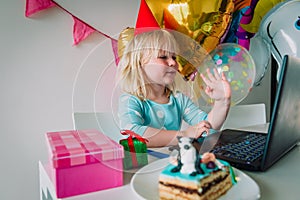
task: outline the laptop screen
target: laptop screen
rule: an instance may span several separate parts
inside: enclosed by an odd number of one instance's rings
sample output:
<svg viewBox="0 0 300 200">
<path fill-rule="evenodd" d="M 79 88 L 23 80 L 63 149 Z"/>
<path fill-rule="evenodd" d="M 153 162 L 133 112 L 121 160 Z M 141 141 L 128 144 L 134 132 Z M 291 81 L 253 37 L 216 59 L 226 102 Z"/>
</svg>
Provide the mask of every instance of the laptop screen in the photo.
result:
<svg viewBox="0 0 300 200">
<path fill-rule="evenodd" d="M 291 56 L 285 56 L 282 65 L 280 78 L 278 83 L 278 87 L 270 124 L 269 131 L 270 136 L 267 141 L 268 147 L 265 151 L 266 151 L 263 158 L 263 170 L 267 169 L 279 159 L 288 151 L 296 145 L 300 140 L 300 73 L 300 58 L 296 58 Z"/>
</svg>

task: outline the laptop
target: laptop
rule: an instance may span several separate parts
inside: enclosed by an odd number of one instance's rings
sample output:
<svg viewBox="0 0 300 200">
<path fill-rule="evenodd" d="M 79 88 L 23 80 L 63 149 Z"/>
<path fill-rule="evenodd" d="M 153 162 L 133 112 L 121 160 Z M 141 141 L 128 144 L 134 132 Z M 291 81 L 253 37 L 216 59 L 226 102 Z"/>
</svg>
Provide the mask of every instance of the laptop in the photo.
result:
<svg viewBox="0 0 300 200">
<path fill-rule="evenodd" d="M 227 161 L 233 166 L 240 169 L 255 171 L 264 171 L 271 167 L 276 162 L 285 155 L 300 142 L 300 76 L 300 58 L 285 55 L 282 64 L 282 68 L 278 85 L 272 114 L 267 133 L 228 129 L 209 135 L 200 141 L 201 144 L 200 151 L 207 151 L 207 149 L 215 154 L 217 158 Z"/>
</svg>

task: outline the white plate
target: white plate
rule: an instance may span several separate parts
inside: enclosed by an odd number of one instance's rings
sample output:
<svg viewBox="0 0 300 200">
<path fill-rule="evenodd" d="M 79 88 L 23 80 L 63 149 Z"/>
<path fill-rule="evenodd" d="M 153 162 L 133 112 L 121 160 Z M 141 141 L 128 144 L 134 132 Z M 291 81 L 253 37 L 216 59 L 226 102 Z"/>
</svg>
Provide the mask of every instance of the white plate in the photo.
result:
<svg viewBox="0 0 300 200">
<path fill-rule="evenodd" d="M 159 200 L 158 185 L 158 179 L 159 175 L 162 170 L 168 163 L 168 158 L 158 160 L 145 166 L 136 172 L 136 174 L 132 177 L 131 184 L 131 188 L 140 199 L 155 200 Z M 247 175 L 238 169 L 234 168 L 235 175 L 239 178 L 237 184 L 232 187 L 225 195 L 220 198 L 220 200 L 252 200 L 260 198 L 260 190 L 256 182 Z"/>
</svg>

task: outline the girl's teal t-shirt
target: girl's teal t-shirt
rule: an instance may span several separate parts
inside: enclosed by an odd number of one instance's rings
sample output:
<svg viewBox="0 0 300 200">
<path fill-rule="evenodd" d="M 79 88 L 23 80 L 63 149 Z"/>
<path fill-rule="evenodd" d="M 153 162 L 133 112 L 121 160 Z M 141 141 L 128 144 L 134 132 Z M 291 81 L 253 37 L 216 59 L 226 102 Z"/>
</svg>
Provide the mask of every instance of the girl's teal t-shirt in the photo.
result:
<svg viewBox="0 0 300 200">
<path fill-rule="evenodd" d="M 160 104 L 153 101 L 147 99 L 143 101 L 135 96 L 126 93 L 121 95 L 119 101 L 119 108 L 118 115 L 120 122 L 120 128 L 124 130 L 131 130 L 141 135 L 142 135 L 148 127 L 151 127 L 159 129 L 172 130 L 180 130 L 183 120 L 190 125 L 194 125 L 200 122 L 200 121 L 207 120 L 207 113 L 203 111 L 197 106 L 193 102 L 189 97 L 180 92 L 176 92 L 175 94 L 171 94 L 168 103 L 164 104 Z"/>
</svg>

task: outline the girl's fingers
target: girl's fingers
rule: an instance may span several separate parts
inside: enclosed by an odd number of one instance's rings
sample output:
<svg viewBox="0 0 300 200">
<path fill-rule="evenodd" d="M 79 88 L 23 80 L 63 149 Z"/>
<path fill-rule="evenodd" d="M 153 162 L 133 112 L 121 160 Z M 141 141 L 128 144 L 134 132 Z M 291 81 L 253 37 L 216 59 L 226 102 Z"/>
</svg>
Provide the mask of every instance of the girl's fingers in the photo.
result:
<svg viewBox="0 0 300 200">
<path fill-rule="evenodd" d="M 216 80 L 221 80 L 221 77 L 219 73 L 216 68 L 212 69 L 214 70 L 214 75 Z"/>
<path fill-rule="evenodd" d="M 217 80 L 215 76 L 211 73 L 209 69 L 205 70 L 207 71 L 207 74 L 210 80 L 212 81 L 216 81 Z M 215 74 L 215 73 L 214 72 L 214 74 Z"/>
<path fill-rule="evenodd" d="M 196 125 L 194 127 L 195 135 L 193 135 L 197 138 L 201 137 L 204 133 L 205 132 L 206 132 L 208 136 L 209 132 L 209 130 L 211 127 L 210 123 L 207 121 L 202 121 L 200 122 Z"/>
<path fill-rule="evenodd" d="M 223 71 L 221 74 L 222 80 L 227 80 L 226 76 L 225 75 Z"/>
<path fill-rule="evenodd" d="M 198 126 L 202 127 L 211 128 L 211 124 L 207 121 L 200 121 L 202 122 L 198 123 Z"/>
<path fill-rule="evenodd" d="M 211 85 L 211 81 L 208 79 L 202 74 L 200 74 L 200 75 L 202 79 L 206 85 Z"/>
<path fill-rule="evenodd" d="M 201 129 L 200 130 L 198 133 L 199 136 L 197 137 L 201 137 L 206 131 L 207 136 L 209 133 L 209 129 L 204 127 Z"/>
</svg>

